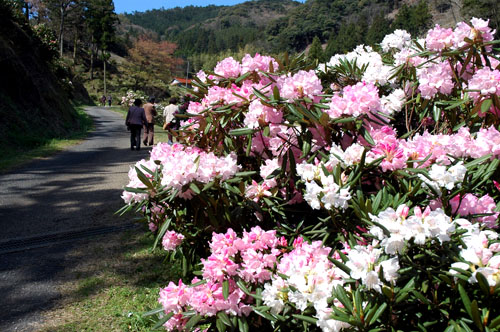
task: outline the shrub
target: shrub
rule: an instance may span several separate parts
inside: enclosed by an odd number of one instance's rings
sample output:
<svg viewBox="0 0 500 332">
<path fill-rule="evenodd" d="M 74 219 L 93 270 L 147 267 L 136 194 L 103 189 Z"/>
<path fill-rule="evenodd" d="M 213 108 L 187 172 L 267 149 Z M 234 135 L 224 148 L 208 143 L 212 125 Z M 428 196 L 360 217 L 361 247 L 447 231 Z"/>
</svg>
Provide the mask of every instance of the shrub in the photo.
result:
<svg viewBox="0 0 500 332">
<path fill-rule="evenodd" d="M 176 139 L 183 144 L 160 144 L 154 147 L 149 160 L 141 160 L 129 172 L 130 182 L 124 190 L 125 211 L 134 209 L 142 215 L 166 250 L 184 256 L 185 275 L 190 276 L 201 256 L 201 269 L 190 283 L 171 283 L 159 293 L 162 307 L 148 314 L 157 314 L 167 330 L 191 330 L 197 327 L 224 330 L 324 331 L 437 330 L 496 330 L 500 325 L 499 310 L 494 304 L 499 300 L 500 260 L 497 228 L 500 185 L 492 179 L 499 179 L 500 70 L 493 48 L 492 31 L 484 20 L 472 19 L 471 24 L 459 23 L 455 29 L 433 28 L 424 40 L 415 41 L 403 30 L 387 36 L 382 43 L 383 55 L 361 45 L 347 55 L 338 55 L 318 68 L 311 68 L 301 57 L 279 61 L 259 54 L 244 57 L 240 63 L 229 57 L 219 62 L 213 72 L 198 72 L 194 94 L 200 99 L 190 103 Z"/>
</svg>

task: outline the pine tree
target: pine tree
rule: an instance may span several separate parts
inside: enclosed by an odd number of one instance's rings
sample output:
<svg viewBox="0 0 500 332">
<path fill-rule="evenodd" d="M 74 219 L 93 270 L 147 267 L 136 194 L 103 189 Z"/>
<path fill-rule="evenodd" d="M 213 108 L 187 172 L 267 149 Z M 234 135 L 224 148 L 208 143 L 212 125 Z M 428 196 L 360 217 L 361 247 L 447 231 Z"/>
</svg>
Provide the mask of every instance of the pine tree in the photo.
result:
<svg viewBox="0 0 500 332">
<path fill-rule="evenodd" d="M 372 46 L 381 42 L 385 36 L 391 32 L 390 21 L 384 17 L 383 13 L 379 13 L 374 19 L 366 34 L 366 44 Z"/>
<path fill-rule="evenodd" d="M 318 62 L 320 62 L 324 61 L 324 53 L 322 47 L 321 42 L 318 36 L 313 37 L 313 41 L 309 50 L 308 57 L 313 60 L 318 60 Z"/>
</svg>

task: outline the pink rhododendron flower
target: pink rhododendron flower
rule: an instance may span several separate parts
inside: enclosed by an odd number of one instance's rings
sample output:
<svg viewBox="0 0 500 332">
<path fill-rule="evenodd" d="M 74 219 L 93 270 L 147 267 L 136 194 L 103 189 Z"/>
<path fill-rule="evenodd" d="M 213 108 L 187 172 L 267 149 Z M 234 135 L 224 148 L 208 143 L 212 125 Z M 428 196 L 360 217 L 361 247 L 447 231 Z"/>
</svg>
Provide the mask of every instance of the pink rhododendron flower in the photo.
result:
<svg viewBox="0 0 500 332">
<path fill-rule="evenodd" d="M 271 107 L 263 105 L 259 100 L 253 100 L 250 104 L 243 123 L 250 128 L 256 128 L 261 125 L 265 125 L 271 123 L 276 124 L 281 123 L 282 119 L 282 112 Z"/>
<path fill-rule="evenodd" d="M 385 156 L 385 157 L 381 164 L 382 171 L 393 171 L 398 169 L 402 169 L 406 167 L 407 158 L 404 153 L 404 150 L 399 147 L 397 143 L 387 144 L 383 143 L 379 143 L 376 147 L 371 150 L 375 155 L 373 158 L 375 159 L 381 156 Z"/>
<path fill-rule="evenodd" d="M 171 251 L 175 250 L 182 242 L 184 238 L 184 235 L 177 233 L 174 231 L 167 231 L 163 237 L 162 241 L 162 245 L 164 249 L 164 250 Z"/>
<path fill-rule="evenodd" d="M 434 63 L 429 66 L 421 68 L 417 68 L 417 75 L 419 83 L 419 89 L 423 98 L 430 99 L 434 97 L 438 92 L 446 95 L 451 93 L 452 89 L 454 88 L 454 84 L 452 78 L 452 71 L 449 64 L 446 62 L 441 62 L 439 63 Z"/>
<path fill-rule="evenodd" d="M 374 85 L 370 83 L 360 82 L 353 86 L 346 86 L 343 90 L 342 96 L 337 94 L 333 96 L 329 105 L 330 108 L 325 112 L 332 118 L 337 118 L 345 115 L 357 117 L 363 114 L 367 114 L 370 112 L 375 112 L 379 110 L 381 106 L 380 99 L 378 95 L 378 88 Z"/>
<path fill-rule="evenodd" d="M 452 212 L 456 214 L 460 214 L 462 216 L 467 216 L 473 214 L 483 214 L 492 213 L 492 215 L 477 218 L 477 220 L 485 225 L 490 228 L 498 228 L 497 220 L 500 213 L 495 211 L 496 205 L 493 199 L 488 195 L 479 198 L 472 194 L 468 193 L 461 198 L 459 194 L 449 201 L 452 208 Z"/>
<path fill-rule="evenodd" d="M 437 23 L 434 28 L 428 31 L 426 38 L 426 48 L 433 51 L 441 51 L 453 45 L 453 30 L 450 28 L 441 28 Z"/>
<path fill-rule="evenodd" d="M 273 194 L 269 191 L 270 187 L 265 183 L 261 185 L 254 180 L 252 180 L 252 184 L 247 186 L 246 190 L 245 191 L 245 196 L 250 199 L 251 199 L 255 202 L 258 202 L 260 198 L 264 197 L 265 196 L 270 196 Z"/>
<path fill-rule="evenodd" d="M 218 86 L 213 86 L 208 89 L 208 92 L 203 99 L 202 103 L 208 106 L 213 106 L 217 107 L 229 104 L 236 103 L 241 103 L 242 99 L 234 94 L 232 89 L 223 88 Z"/>
<path fill-rule="evenodd" d="M 257 52 L 253 58 L 248 54 L 245 55 L 242 60 L 242 74 L 253 71 L 259 71 L 270 72 L 270 64 L 272 63 L 274 71 L 279 70 L 279 65 L 275 59 L 269 56 L 263 56 L 258 53 Z"/>
<path fill-rule="evenodd" d="M 277 82 L 280 92 L 281 97 L 285 98 L 289 100 L 306 97 L 311 99 L 315 99 L 315 97 L 322 94 L 322 87 L 320 79 L 316 75 L 316 74 L 313 70 L 307 71 L 302 70 L 293 75 L 288 74 L 288 76 L 280 77 Z"/>
<path fill-rule="evenodd" d="M 214 73 L 223 77 L 228 78 L 234 78 L 239 77 L 242 70 L 241 64 L 237 61 L 231 57 L 229 57 L 217 63 L 216 67 L 214 69 Z"/>
</svg>

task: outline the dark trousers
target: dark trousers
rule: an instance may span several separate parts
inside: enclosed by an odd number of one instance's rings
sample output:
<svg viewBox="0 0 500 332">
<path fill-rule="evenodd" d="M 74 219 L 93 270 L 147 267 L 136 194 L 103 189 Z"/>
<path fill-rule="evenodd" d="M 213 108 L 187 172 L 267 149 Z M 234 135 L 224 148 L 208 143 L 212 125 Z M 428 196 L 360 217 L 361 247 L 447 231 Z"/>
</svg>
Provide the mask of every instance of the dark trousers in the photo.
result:
<svg viewBox="0 0 500 332">
<path fill-rule="evenodd" d="M 133 149 L 135 146 L 138 151 L 140 149 L 141 137 L 141 133 L 142 125 L 136 125 L 132 124 L 130 125 L 131 139 L 131 148 Z"/>
<path fill-rule="evenodd" d="M 145 145 L 149 144 L 150 146 L 154 144 L 154 124 L 152 123 L 146 123 L 144 126 L 144 138 L 143 142 Z"/>
</svg>

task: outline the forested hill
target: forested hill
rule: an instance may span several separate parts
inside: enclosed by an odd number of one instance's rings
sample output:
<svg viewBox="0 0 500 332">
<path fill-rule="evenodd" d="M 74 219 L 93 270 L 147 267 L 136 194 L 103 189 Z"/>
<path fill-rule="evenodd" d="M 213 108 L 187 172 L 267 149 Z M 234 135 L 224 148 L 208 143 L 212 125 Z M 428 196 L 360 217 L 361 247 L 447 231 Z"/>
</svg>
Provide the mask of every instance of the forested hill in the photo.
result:
<svg viewBox="0 0 500 332">
<path fill-rule="evenodd" d="M 3 144 L 0 148 L 0 154 L 4 155 L 6 148 L 14 148 L 35 147 L 44 140 L 65 135 L 78 127 L 78 120 L 76 112 L 70 102 L 71 92 L 69 81 L 65 83 L 56 75 L 53 60 L 57 55 L 42 42 L 39 36 L 29 25 L 24 18 L 13 12 L 12 8 L 6 0 L 0 0 L 0 67 L 2 71 L 2 79 L 0 83 L 0 113 L 2 117 L 0 124 L 0 140 Z"/>
<path fill-rule="evenodd" d="M 152 30 L 161 38 L 174 42 L 178 45 L 178 55 L 191 56 L 197 54 L 215 54 L 228 51 L 235 51 L 245 48 L 249 50 L 262 52 L 303 51 L 317 37 L 323 45 L 328 44 L 327 54 L 346 51 L 361 43 L 372 44 L 380 42 L 384 35 L 396 29 L 406 29 L 414 35 L 424 32 L 436 23 L 451 27 L 458 21 L 473 16 L 491 19 L 490 25 L 496 28 L 499 20 L 496 13 L 500 12 L 500 1 L 482 0 L 308 0 L 304 3 L 288 0 L 254 0 L 233 6 L 186 7 L 182 8 L 153 10 L 124 15 L 122 22 L 129 23 Z M 128 29 L 128 36 L 134 33 L 133 29 Z"/>
<path fill-rule="evenodd" d="M 162 38 L 177 43 L 182 54 L 187 55 L 201 53 L 215 53 L 227 50 L 236 50 L 256 41 L 259 45 L 264 43 L 267 49 L 267 41 L 263 33 L 270 22 L 285 17 L 291 10 L 300 7 L 301 3 L 290 0 L 258 0 L 247 2 L 233 6 L 213 6 L 201 7 L 189 6 L 182 8 L 152 10 L 144 12 L 138 12 L 124 15 L 122 22 L 140 26 L 152 30 Z"/>
</svg>

